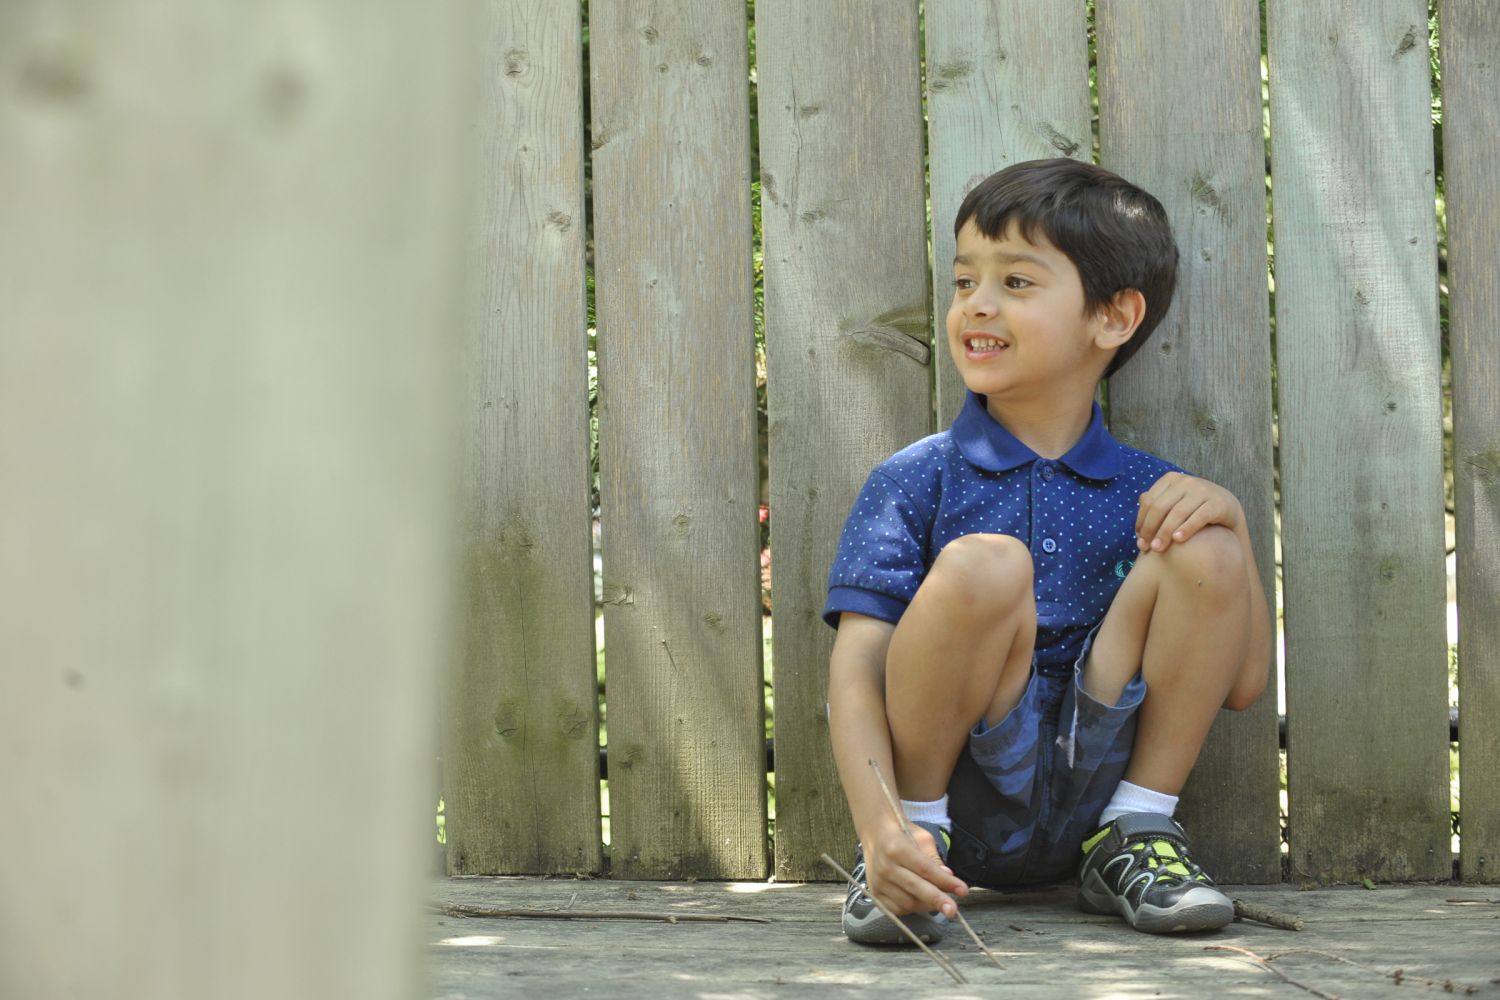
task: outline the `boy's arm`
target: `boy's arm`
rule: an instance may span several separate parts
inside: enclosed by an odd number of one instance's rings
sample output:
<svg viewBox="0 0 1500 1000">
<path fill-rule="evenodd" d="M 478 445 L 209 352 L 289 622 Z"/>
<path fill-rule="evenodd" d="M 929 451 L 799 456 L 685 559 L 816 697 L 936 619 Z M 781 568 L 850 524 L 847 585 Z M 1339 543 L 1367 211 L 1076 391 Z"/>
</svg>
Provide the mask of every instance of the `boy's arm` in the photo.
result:
<svg viewBox="0 0 1500 1000">
<path fill-rule="evenodd" d="M 1136 524 L 1137 545 L 1141 550 L 1164 551 L 1172 544 L 1184 542 L 1203 527 L 1217 523 L 1232 530 L 1240 542 L 1247 571 L 1250 605 L 1245 657 L 1234 685 L 1225 701 L 1225 708 L 1245 709 L 1258 698 L 1267 684 L 1270 659 L 1271 620 L 1243 509 L 1237 498 L 1225 488 L 1205 479 L 1170 471 L 1160 478 L 1141 498 Z"/>
<path fill-rule="evenodd" d="M 920 847 L 908 840 L 884 795 L 869 761 L 875 760 L 889 780 L 894 773 L 889 726 L 887 722 L 884 687 L 886 655 L 895 626 L 867 616 L 843 612 L 830 661 L 828 694 L 831 738 L 840 778 L 864 853 L 866 881 L 872 894 L 898 914 L 939 910 L 953 917 L 957 906 L 946 893 L 967 894 L 967 886 L 938 861 L 928 833 L 914 826 Z"/>
</svg>

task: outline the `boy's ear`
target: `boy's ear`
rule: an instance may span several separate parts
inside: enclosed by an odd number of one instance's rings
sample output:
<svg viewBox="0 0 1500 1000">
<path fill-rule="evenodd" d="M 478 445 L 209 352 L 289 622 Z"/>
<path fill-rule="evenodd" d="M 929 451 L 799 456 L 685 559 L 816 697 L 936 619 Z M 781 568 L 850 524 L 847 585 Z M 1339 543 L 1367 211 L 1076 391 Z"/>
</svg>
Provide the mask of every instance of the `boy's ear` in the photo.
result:
<svg viewBox="0 0 1500 1000">
<path fill-rule="evenodd" d="M 1119 291 L 1109 303 L 1104 306 L 1099 315 L 1099 324 L 1096 339 L 1099 346 L 1104 349 L 1118 348 L 1129 340 L 1143 320 L 1146 309 L 1145 297 L 1139 290 L 1131 288 Z"/>
</svg>

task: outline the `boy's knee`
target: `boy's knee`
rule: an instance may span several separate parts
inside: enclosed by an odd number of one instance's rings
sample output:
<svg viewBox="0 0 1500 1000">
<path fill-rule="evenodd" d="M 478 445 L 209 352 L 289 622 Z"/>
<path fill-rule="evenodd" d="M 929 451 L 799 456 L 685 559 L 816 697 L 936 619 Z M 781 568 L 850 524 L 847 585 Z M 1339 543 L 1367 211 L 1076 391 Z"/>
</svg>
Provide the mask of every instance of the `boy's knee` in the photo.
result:
<svg viewBox="0 0 1500 1000">
<path fill-rule="evenodd" d="M 1248 584 L 1244 554 L 1239 538 L 1229 529 L 1215 524 L 1201 529 L 1184 542 L 1173 543 L 1162 555 L 1162 568 L 1182 582 L 1188 583 L 1206 599 L 1240 594 Z"/>
<path fill-rule="evenodd" d="M 1267 683 L 1262 678 L 1257 685 L 1238 685 L 1230 691 L 1222 705 L 1224 709 L 1238 712 L 1248 709 L 1257 703 Z"/>
<path fill-rule="evenodd" d="M 1010 608 L 1031 595 L 1033 569 L 1030 554 L 1023 542 L 1010 535 L 977 533 L 961 536 L 948 543 L 939 554 L 928 577 L 928 583 L 941 587 L 946 607 L 991 617 L 996 611 Z"/>
</svg>

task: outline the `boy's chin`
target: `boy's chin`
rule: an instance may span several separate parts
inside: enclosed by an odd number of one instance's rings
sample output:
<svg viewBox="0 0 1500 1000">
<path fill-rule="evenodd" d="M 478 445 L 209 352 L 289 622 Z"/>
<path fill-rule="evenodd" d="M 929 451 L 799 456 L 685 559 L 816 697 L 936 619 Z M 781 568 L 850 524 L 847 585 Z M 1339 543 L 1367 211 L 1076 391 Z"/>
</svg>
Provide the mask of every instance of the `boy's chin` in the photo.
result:
<svg viewBox="0 0 1500 1000">
<path fill-rule="evenodd" d="M 971 372 L 967 372 L 960 370 L 962 380 L 967 390 L 983 397 L 1003 393 L 1004 388 L 998 379 L 978 377 Z"/>
</svg>

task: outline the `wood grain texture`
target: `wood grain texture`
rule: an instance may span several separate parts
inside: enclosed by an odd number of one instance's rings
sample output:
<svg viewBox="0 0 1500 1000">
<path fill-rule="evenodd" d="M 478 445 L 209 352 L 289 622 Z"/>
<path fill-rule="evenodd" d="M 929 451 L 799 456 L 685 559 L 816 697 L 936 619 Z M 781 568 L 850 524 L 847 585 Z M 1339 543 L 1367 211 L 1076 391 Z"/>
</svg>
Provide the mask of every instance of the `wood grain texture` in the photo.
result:
<svg viewBox="0 0 1500 1000">
<path fill-rule="evenodd" d="M 461 287 L 467 268 L 467 129 L 472 111 L 469 4 L 420 9 L 401 2 L 277 0 L 255 5 L 179 0 L 141 9 L 23 0 L 0 11 L 0 510 L 0 789 L 0 997 L 410 998 L 426 990 L 419 907 L 432 839 L 433 671 L 452 648 L 457 463 L 453 382 L 460 369 Z"/>
<path fill-rule="evenodd" d="M 449 870 L 456 874 L 596 872 L 601 865 L 590 511 L 587 345 L 585 296 L 581 18 L 577 8 L 534 0 L 505 0 L 490 6 L 482 41 L 488 76 L 478 126 L 483 176 L 476 222 L 479 274 L 469 375 L 465 537 L 468 596 L 462 663 L 445 681 L 443 704 L 445 799 Z"/>
<path fill-rule="evenodd" d="M 624 877 L 764 878 L 767 864 L 767 788 L 764 765 L 749 166 L 747 34 L 743 2 L 721 0 L 654 11 L 620 0 L 595 0 L 590 9 L 596 267 L 600 397 L 600 461 L 613 871 Z"/>
<path fill-rule="evenodd" d="M 1418 0 L 1389 0 L 1361 5 L 1356 18 L 1346 3 L 1270 0 L 1268 12 L 1282 491 L 1291 863 L 1294 876 L 1327 880 L 1434 878 L 1450 874 L 1443 565 L 1440 381 L 1426 4 Z"/>
<path fill-rule="evenodd" d="M 946 346 L 945 314 L 952 297 L 953 221 L 962 198 L 986 176 L 1012 163 L 1043 157 L 1068 156 L 1088 161 L 1093 156 L 1085 0 L 1015 0 L 1000 5 L 944 1 L 929 4 L 926 11 L 928 147 L 932 212 L 935 394 L 937 425 L 946 428 L 961 407 L 965 389 Z"/>
<path fill-rule="evenodd" d="M 1441 6 L 1444 165 L 1449 244 L 1449 327 L 1453 383 L 1455 488 L 1459 617 L 1461 804 L 1461 871 L 1465 880 L 1500 882 L 1500 728 L 1493 722 L 1500 714 L 1500 597 L 1500 338 L 1500 176 L 1493 167 L 1500 153 L 1500 70 L 1494 55 L 1500 48 L 1500 8 L 1473 0 L 1449 0 Z"/>
<path fill-rule="evenodd" d="M 777 793 L 776 874 L 781 879 L 827 879 L 820 852 L 847 857 L 855 838 L 833 763 L 825 711 L 828 658 L 834 633 L 820 620 L 829 569 L 840 530 L 863 480 L 877 463 L 930 429 L 928 273 L 925 230 L 917 9 L 905 0 L 886 0 L 856 5 L 830 0 L 759 0 L 757 18 L 770 437 Z"/>
<path fill-rule="evenodd" d="M 433 995 L 499 1000 L 522 996 L 581 996 L 609 983 L 611 1000 L 693 1000 L 722 995 L 728 982 L 737 996 L 836 998 L 840 1000 L 951 1000 L 955 997 L 1023 997 L 1027 1000 L 1062 1000 L 1106 996 L 1311 1000 L 1314 994 L 1288 986 L 1244 954 L 1211 950 L 1228 946 L 1277 959 L 1271 964 L 1322 996 L 1376 1000 L 1407 1000 L 1493 993 L 1494 906 L 1479 892 L 1442 885 L 1391 886 L 1372 893 L 1356 887 L 1303 893 L 1293 886 L 1235 887 L 1229 894 L 1248 903 L 1300 916 L 1306 929 L 1296 934 L 1238 921 L 1213 934 L 1132 934 L 1118 918 L 1079 913 L 1073 887 L 1001 892 L 977 889 L 962 901 L 966 918 L 1005 964 L 1002 970 L 949 937 L 941 949 L 972 984 L 958 989 L 942 970 L 911 948 L 861 948 L 840 939 L 834 924 L 845 890 L 832 883 L 798 885 L 465 879 L 433 885 L 432 896 L 446 905 L 562 911 L 645 911 L 678 915 L 752 918 L 766 923 L 655 922 L 558 919 L 458 919 L 430 914 Z M 578 951 L 587 946 L 591 961 L 578 962 Z"/>
<path fill-rule="evenodd" d="M 1270 608 L 1275 606 L 1271 359 L 1266 272 L 1266 229 L 1258 8 L 1255 0 L 1153 0 L 1098 6 L 1098 56 L 1101 162 L 1155 194 L 1168 210 L 1182 257 L 1174 306 L 1139 353 L 1109 382 L 1111 428 L 1122 441 L 1163 456 L 1231 490 L 1244 506 Z M 1217 879 L 1234 882 L 1280 881 L 1276 695 L 1274 677 L 1268 694 L 1246 713 L 1221 713 L 1183 797 L 1182 813 L 1203 861 Z"/>
</svg>

